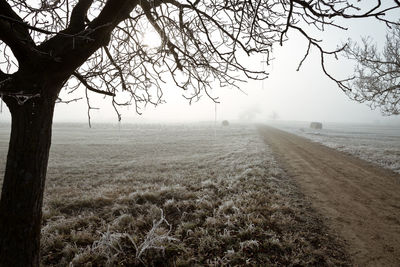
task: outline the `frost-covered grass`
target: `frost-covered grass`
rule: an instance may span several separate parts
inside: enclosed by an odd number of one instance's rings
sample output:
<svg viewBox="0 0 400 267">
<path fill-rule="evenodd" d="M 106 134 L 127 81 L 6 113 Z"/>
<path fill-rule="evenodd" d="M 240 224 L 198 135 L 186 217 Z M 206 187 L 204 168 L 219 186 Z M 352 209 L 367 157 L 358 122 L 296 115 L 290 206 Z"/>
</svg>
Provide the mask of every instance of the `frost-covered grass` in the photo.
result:
<svg viewBox="0 0 400 267">
<path fill-rule="evenodd" d="M 332 148 L 351 154 L 357 157 L 379 165 L 394 171 L 400 174 L 400 125 L 396 126 L 373 125 L 325 123 L 322 130 L 316 130 L 310 129 L 308 123 L 281 123 L 274 126 L 320 143 Z"/>
<path fill-rule="evenodd" d="M 202 125 L 177 125 L 173 126 L 153 125 L 136 125 L 124 126 L 121 130 L 105 125 L 89 129 L 84 125 L 55 125 L 45 196 L 41 245 L 43 266 L 110 266 L 155 265 L 182 266 L 259 265 L 263 266 L 318 265 L 347 265 L 348 261 L 339 241 L 327 231 L 320 218 L 310 207 L 296 186 L 276 163 L 269 149 L 259 137 L 254 127 L 245 126 L 218 127 L 216 134 L 213 127 Z M 6 151 L 0 150 L 0 156 L 5 157 Z"/>
</svg>

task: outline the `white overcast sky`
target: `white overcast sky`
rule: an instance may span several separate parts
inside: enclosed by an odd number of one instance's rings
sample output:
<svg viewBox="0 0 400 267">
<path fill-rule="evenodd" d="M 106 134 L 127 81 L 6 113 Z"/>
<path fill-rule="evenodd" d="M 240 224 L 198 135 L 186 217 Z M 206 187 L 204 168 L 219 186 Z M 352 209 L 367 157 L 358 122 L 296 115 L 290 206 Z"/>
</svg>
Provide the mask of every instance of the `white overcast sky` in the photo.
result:
<svg viewBox="0 0 400 267">
<path fill-rule="evenodd" d="M 400 122 L 400 117 L 383 117 L 378 110 L 373 111 L 365 104 L 361 104 L 351 101 L 337 86 L 322 73 L 319 56 L 315 48 L 298 73 L 296 70 L 297 66 L 304 54 L 307 44 L 305 40 L 293 32 L 289 32 L 289 41 L 285 43 L 283 47 L 275 46 L 273 56 L 274 60 L 270 66 L 265 66 L 265 70 L 270 73 L 270 77 L 264 81 L 251 81 L 239 85 L 246 94 L 232 88 L 213 88 L 213 95 L 219 97 L 220 103 L 216 106 L 218 120 L 237 120 L 245 113 L 254 115 L 254 120 L 261 122 L 269 119 L 272 113 L 276 113 L 281 120 L 317 121 L 328 122 L 358 122 L 362 123 L 381 122 Z M 213 121 L 215 114 L 215 104 L 205 96 L 198 102 L 189 105 L 188 101 L 182 97 L 182 93 L 178 88 L 170 87 L 165 93 L 167 103 L 154 108 L 149 106 L 144 110 L 142 115 L 136 114 L 134 108 L 122 110 L 122 122 L 168 122 Z M 361 36 L 370 36 L 377 40 L 379 46 L 383 46 L 385 34 L 385 25 L 370 19 L 347 22 L 349 31 L 341 31 L 328 29 L 322 36 L 325 40 L 324 44 L 333 49 L 349 38 L 360 40 Z M 54 122 L 87 122 L 87 106 L 83 99 L 79 103 L 61 104 L 56 105 Z M 93 100 L 91 105 L 102 108 L 91 112 L 92 122 L 118 122 L 109 101 L 103 101 L 101 97 Z M 351 75 L 352 67 L 345 60 L 333 61 L 328 64 L 329 71 L 337 77 L 346 77 Z M 0 115 L 0 121 L 8 121 L 10 117 L 7 110 L 3 104 L 3 111 Z M 251 61 L 252 66 L 263 68 L 262 56 Z M 400 13 L 397 10 L 395 16 L 400 17 Z"/>
</svg>

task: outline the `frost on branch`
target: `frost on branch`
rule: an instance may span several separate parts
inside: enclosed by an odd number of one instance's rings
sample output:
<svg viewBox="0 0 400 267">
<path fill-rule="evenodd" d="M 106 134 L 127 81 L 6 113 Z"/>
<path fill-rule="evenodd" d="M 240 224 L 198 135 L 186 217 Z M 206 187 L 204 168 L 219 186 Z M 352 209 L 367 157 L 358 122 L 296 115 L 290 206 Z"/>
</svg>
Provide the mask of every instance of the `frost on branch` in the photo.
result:
<svg viewBox="0 0 400 267">
<path fill-rule="evenodd" d="M 379 108 L 384 115 L 396 115 L 400 114 L 400 25 L 395 25 L 386 36 L 386 41 L 382 52 L 379 51 L 376 45 L 371 38 L 364 38 L 361 45 L 350 42 L 345 50 L 347 57 L 356 62 L 355 71 L 355 77 L 346 84 L 352 90 L 347 92 L 351 98 L 359 102 L 366 102 L 372 109 Z"/>
</svg>

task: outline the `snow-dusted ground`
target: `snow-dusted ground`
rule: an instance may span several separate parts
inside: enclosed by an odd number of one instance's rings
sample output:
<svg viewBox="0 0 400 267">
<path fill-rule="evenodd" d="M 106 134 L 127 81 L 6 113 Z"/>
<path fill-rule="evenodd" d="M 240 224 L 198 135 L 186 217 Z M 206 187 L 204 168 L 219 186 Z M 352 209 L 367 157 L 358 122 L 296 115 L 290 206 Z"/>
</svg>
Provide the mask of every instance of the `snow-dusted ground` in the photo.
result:
<svg viewBox="0 0 400 267">
<path fill-rule="evenodd" d="M 327 146 L 353 155 L 360 158 L 377 164 L 381 166 L 392 170 L 400 174 L 400 125 L 376 125 L 324 123 L 322 130 L 314 130 L 309 128 L 309 123 L 295 122 L 297 123 L 274 123 L 273 126 L 309 139 Z"/>
</svg>

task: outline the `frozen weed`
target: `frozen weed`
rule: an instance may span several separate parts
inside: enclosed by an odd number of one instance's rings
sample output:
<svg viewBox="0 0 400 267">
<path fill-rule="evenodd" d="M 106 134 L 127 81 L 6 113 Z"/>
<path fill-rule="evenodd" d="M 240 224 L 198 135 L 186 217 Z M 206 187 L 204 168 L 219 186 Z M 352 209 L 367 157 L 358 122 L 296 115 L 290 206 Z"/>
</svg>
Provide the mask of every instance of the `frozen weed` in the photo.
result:
<svg viewBox="0 0 400 267">
<path fill-rule="evenodd" d="M 92 251 L 98 254 L 106 257 L 107 261 L 106 260 L 106 265 L 108 265 L 112 264 L 117 257 L 121 254 L 125 254 L 124 253 L 121 243 L 121 239 L 125 237 L 126 234 L 120 233 L 114 233 L 110 232 L 109 227 L 108 227 L 106 232 L 102 233 L 98 233 L 100 234 L 100 239 L 96 241 L 94 241 L 91 247 Z"/>
<path fill-rule="evenodd" d="M 144 252 L 151 249 L 161 250 L 163 252 L 165 251 L 165 247 L 163 245 L 167 242 L 178 241 L 178 239 L 174 238 L 169 235 L 172 229 L 172 227 L 165 218 L 164 213 L 162 209 L 160 209 L 161 213 L 161 218 L 157 221 L 153 221 L 153 226 L 147 234 L 143 242 L 138 245 L 130 235 L 126 235 L 135 247 L 136 251 L 136 258 L 140 260 L 141 257 Z M 162 226 L 163 223 L 167 225 L 169 229 L 165 232 L 163 231 Z"/>
<path fill-rule="evenodd" d="M 235 205 L 233 201 L 234 200 L 229 200 L 221 204 L 218 209 L 218 213 L 227 214 L 235 213 L 236 212 L 240 212 L 240 211 Z"/>
<path fill-rule="evenodd" d="M 243 250 L 249 249 L 254 250 L 259 248 L 260 242 L 256 240 L 247 240 L 239 243 L 240 249 L 240 250 L 244 251 Z"/>
</svg>

